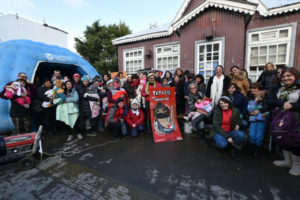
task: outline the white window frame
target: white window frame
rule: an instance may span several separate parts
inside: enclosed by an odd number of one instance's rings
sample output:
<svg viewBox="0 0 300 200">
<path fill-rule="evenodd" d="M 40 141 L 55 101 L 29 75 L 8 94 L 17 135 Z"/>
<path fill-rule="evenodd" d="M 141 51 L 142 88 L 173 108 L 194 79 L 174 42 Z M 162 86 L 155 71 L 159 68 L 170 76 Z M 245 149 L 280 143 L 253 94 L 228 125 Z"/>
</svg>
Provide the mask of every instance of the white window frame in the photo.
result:
<svg viewBox="0 0 300 200">
<path fill-rule="evenodd" d="M 168 71 L 173 70 L 180 67 L 180 43 L 178 42 L 172 42 L 174 43 L 170 43 L 155 45 L 154 48 L 154 69 L 161 70 L 163 71 L 168 70 Z M 172 61 L 173 61 L 173 57 L 177 57 L 176 56 L 178 57 L 177 61 L 177 65 L 176 67 L 168 68 L 158 68 L 158 59 L 161 58 L 163 59 L 164 58 L 172 57 Z M 170 53 L 168 52 L 166 53 L 162 52 L 159 56 L 158 51 L 159 49 L 163 49 L 162 50 L 165 48 L 170 48 L 172 49 Z M 174 54 L 174 52 L 173 48 L 176 46 L 178 50 Z M 169 63 L 166 64 L 169 65 Z"/>
<path fill-rule="evenodd" d="M 142 65 L 141 69 L 144 69 L 145 67 L 144 62 L 145 64 L 145 54 L 144 56 L 145 48 L 143 47 L 139 47 L 137 48 L 127 49 L 123 50 L 123 70 L 126 71 L 127 74 L 133 74 L 137 72 L 138 71 L 135 71 L 131 73 L 127 71 L 127 69 L 126 62 L 129 61 L 142 60 Z M 126 57 L 126 54 L 129 53 L 129 54 L 131 53 L 138 52 L 136 51 L 141 51 L 142 53 L 142 55 L 137 57 L 129 58 Z M 139 68 L 138 70 L 140 70 Z"/>
<path fill-rule="evenodd" d="M 215 70 L 216 66 L 220 65 L 224 66 L 225 50 L 225 37 L 219 37 L 221 38 L 216 38 L 212 40 L 208 41 L 206 40 L 196 41 L 195 44 L 195 73 L 197 74 L 201 73 L 203 76 L 205 81 L 207 82 L 211 76 L 212 76 L 215 74 Z M 208 70 L 206 64 L 204 65 L 204 69 L 202 70 L 200 70 L 200 55 L 199 48 L 201 47 L 199 46 L 212 44 L 212 46 L 217 43 L 219 44 L 219 56 L 218 63 L 214 67 L 213 55 L 212 53 L 211 65 Z M 204 56 L 204 60 L 203 63 L 207 63 L 207 56 Z M 206 54 L 206 47 L 205 49 L 204 54 Z M 212 52 L 213 54 L 213 50 L 212 48 Z M 203 73 L 200 72 L 203 71 Z"/>
<path fill-rule="evenodd" d="M 276 65 L 287 65 L 292 67 L 294 60 L 295 38 L 296 37 L 297 23 L 290 23 L 292 24 L 287 24 L 275 26 L 249 30 L 248 29 L 247 33 L 246 56 L 245 63 L 246 68 L 249 74 L 249 78 L 253 80 L 251 81 L 256 81 L 259 77 L 263 70 L 265 63 L 259 63 L 259 57 L 256 72 L 250 70 L 251 67 L 256 67 L 253 65 L 251 65 L 251 48 L 259 47 L 258 48 L 266 46 L 267 50 L 266 56 L 267 58 L 266 63 L 270 61 L 269 58 L 269 47 L 277 45 L 276 52 L 275 56 L 276 62 L 273 63 Z M 278 62 L 278 46 L 286 44 L 286 53 L 285 62 Z M 270 32 L 274 32 L 272 31 L 276 32 L 275 38 L 265 39 L 260 38 L 262 34 Z M 280 38 L 278 33 L 282 30 L 288 30 L 288 34 L 286 38 Z M 260 35 L 258 41 L 252 41 L 252 36 L 256 34 Z M 258 51 L 258 58 L 260 54 Z"/>
</svg>

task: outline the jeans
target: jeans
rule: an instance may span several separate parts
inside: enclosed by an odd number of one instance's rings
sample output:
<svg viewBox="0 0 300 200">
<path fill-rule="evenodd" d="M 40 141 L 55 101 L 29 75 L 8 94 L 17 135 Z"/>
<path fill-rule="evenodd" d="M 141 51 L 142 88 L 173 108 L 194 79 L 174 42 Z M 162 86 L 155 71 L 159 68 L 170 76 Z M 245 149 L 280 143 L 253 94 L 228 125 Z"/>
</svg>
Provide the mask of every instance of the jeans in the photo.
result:
<svg viewBox="0 0 300 200">
<path fill-rule="evenodd" d="M 264 121 L 252 121 L 254 122 L 250 122 L 249 137 L 249 142 L 252 144 L 256 144 L 257 146 L 261 146 L 263 142 L 265 131 L 266 133 L 266 122 Z"/>
<path fill-rule="evenodd" d="M 143 131 L 144 130 L 144 126 L 142 125 L 138 125 L 138 127 L 132 128 L 131 131 L 131 136 L 134 137 L 138 136 L 138 133 Z"/>
<path fill-rule="evenodd" d="M 212 115 L 212 112 L 209 112 L 208 115 L 206 115 L 202 114 L 197 117 L 193 120 L 192 121 L 192 126 L 194 130 L 197 130 L 204 129 L 204 124 L 204 120 L 208 118 Z M 203 123 L 201 123 L 202 121 Z"/>
<path fill-rule="evenodd" d="M 229 131 L 229 135 L 233 140 L 235 145 L 241 146 L 245 139 L 245 134 L 241 131 L 231 131 L 230 133 Z M 214 137 L 213 137 L 216 144 L 216 147 L 222 149 L 227 147 L 228 146 L 228 142 L 226 138 L 223 136 L 219 134 L 215 134 Z"/>
</svg>

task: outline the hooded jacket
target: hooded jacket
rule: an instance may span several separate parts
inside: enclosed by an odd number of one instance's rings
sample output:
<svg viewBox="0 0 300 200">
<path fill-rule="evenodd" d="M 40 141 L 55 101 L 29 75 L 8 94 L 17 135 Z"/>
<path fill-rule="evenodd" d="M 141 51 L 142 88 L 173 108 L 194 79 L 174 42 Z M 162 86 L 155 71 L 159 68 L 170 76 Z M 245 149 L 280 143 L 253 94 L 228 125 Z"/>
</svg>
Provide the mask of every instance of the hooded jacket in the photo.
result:
<svg viewBox="0 0 300 200">
<path fill-rule="evenodd" d="M 232 76 L 234 75 L 230 74 L 229 77 L 231 79 L 231 83 L 236 83 L 239 88 L 241 89 L 241 93 L 242 93 L 246 96 L 250 89 L 250 84 L 248 80 L 246 72 L 242 71 L 240 71 L 240 74 L 238 78 Z"/>
</svg>

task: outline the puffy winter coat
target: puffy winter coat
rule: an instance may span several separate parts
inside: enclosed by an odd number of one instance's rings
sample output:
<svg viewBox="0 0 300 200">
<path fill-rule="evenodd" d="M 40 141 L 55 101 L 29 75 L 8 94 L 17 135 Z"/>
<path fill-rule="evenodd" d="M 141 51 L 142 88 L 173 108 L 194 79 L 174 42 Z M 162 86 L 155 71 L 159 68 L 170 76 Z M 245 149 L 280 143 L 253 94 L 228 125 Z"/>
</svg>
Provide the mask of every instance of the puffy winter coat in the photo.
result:
<svg viewBox="0 0 300 200">
<path fill-rule="evenodd" d="M 265 89 L 269 91 L 271 91 L 275 86 L 276 88 L 276 82 L 275 84 L 274 80 L 276 77 L 276 70 L 271 70 L 273 71 L 265 71 L 262 73 L 257 81 L 258 82 L 262 84 L 264 88 Z"/>
<path fill-rule="evenodd" d="M 239 88 L 241 89 L 241 93 L 243 93 L 246 97 L 250 89 L 250 84 L 248 80 L 246 72 L 242 71 L 240 71 L 240 74 L 238 78 L 232 76 L 234 75 L 230 74 L 229 77 L 231 79 L 231 83 L 236 83 Z"/>
<path fill-rule="evenodd" d="M 98 101 L 98 99 L 86 95 L 84 94 L 88 92 L 89 85 L 87 87 L 82 84 L 80 84 L 77 88 L 77 89 L 79 96 L 79 106 L 80 116 L 83 117 L 91 117 L 92 114 L 89 101 Z"/>
<path fill-rule="evenodd" d="M 131 108 L 130 110 L 127 114 L 125 119 L 129 126 L 132 127 L 133 124 L 135 124 L 138 126 L 139 125 L 144 125 L 144 121 L 145 117 L 143 112 L 140 108 L 138 111 L 139 111 L 139 115 L 134 114 Z"/>
</svg>

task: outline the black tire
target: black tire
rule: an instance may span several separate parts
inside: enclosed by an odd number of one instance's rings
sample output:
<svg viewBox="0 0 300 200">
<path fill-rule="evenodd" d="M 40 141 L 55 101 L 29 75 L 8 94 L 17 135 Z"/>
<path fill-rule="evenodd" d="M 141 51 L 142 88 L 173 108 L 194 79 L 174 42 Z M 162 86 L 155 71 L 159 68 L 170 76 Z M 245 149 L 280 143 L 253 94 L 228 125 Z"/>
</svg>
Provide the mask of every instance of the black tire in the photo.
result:
<svg viewBox="0 0 300 200">
<path fill-rule="evenodd" d="M 35 159 L 31 156 L 27 156 L 19 160 L 18 165 L 20 169 L 26 170 L 31 169 L 33 168 L 35 163 Z"/>
</svg>

